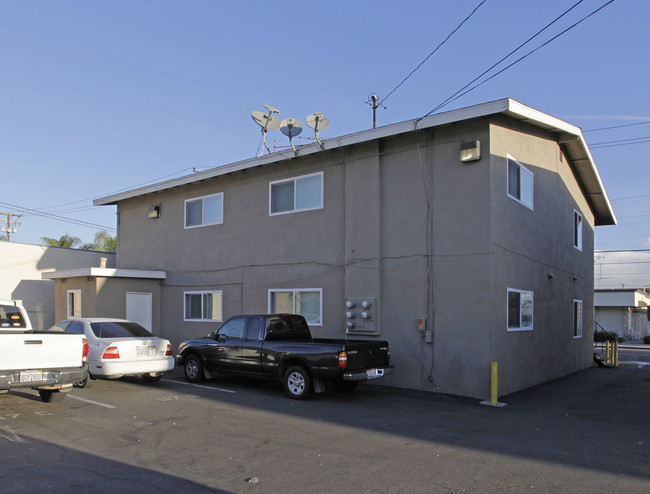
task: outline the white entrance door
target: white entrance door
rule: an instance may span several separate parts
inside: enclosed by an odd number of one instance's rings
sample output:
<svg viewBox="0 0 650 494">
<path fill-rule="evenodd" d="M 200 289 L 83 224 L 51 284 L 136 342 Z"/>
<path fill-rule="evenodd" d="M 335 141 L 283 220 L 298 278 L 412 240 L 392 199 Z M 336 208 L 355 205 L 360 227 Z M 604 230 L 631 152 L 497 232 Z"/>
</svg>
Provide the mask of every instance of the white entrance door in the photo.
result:
<svg viewBox="0 0 650 494">
<path fill-rule="evenodd" d="M 136 322 L 148 330 L 152 331 L 152 293 L 132 292 L 126 292 L 126 319 Z"/>
</svg>

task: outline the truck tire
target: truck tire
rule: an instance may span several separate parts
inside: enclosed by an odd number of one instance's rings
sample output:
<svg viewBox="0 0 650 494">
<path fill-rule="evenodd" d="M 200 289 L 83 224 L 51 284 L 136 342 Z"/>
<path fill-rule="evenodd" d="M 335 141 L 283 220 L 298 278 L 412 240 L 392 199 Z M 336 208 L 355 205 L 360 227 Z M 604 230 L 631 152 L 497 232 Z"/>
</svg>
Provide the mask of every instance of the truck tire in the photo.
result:
<svg viewBox="0 0 650 494">
<path fill-rule="evenodd" d="M 283 379 L 283 383 L 285 391 L 292 399 L 301 400 L 307 398 L 311 392 L 312 382 L 311 376 L 309 374 L 302 366 L 291 366 L 285 373 Z"/>
<path fill-rule="evenodd" d="M 185 358 L 183 366 L 186 380 L 193 383 L 202 381 L 204 376 L 203 365 L 200 359 L 197 355 L 191 354 Z"/>
<path fill-rule="evenodd" d="M 42 401 L 47 403 L 58 402 L 63 401 L 65 398 L 67 393 L 56 390 L 38 390 Z"/>
</svg>

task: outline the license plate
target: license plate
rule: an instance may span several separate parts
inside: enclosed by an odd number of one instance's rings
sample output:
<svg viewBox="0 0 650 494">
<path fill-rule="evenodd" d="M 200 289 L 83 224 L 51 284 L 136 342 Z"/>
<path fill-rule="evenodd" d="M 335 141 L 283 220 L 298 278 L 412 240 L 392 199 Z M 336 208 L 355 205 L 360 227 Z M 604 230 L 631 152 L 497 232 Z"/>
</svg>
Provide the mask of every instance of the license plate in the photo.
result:
<svg viewBox="0 0 650 494">
<path fill-rule="evenodd" d="M 367 372 L 367 376 L 369 379 L 374 378 L 381 377 L 385 374 L 383 369 L 371 369 L 366 371 Z"/>
<path fill-rule="evenodd" d="M 139 346 L 137 347 L 136 348 L 136 356 L 154 356 L 157 354 L 156 347 L 152 346 Z"/>
<path fill-rule="evenodd" d="M 20 382 L 39 382 L 43 381 L 43 372 L 40 370 L 29 370 L 25 371 L 21 371 L 19 379 Z"/>
</svg>

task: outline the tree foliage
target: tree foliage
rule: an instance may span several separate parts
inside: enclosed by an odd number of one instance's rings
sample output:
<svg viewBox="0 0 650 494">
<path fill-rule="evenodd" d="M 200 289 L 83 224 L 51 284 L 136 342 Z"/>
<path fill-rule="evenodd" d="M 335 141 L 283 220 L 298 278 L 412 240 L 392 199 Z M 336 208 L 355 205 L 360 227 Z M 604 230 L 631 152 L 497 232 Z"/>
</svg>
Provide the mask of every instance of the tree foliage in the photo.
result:
<svg viewBox="0 0 650 494">
<path fill-rule="evenodd" d="M 41 240 L 44 245 L 54 247 L 74 248 L 81 244 L 81 239 L 78 238 L 66 233 L 58 239 L 53 238 L 49 237 L 42 237 Z"/>
</svg>

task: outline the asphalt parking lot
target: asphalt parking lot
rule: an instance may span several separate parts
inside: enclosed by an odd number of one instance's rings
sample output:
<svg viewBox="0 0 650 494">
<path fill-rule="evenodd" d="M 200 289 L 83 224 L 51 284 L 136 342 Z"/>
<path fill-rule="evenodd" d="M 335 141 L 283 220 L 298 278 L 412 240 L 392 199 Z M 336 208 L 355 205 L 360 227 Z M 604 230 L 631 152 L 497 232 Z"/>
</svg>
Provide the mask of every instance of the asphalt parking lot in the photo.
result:
<svg viewBox="0 0 650 494">
<path fill-rule="evenodd" d="M 33 390 L 0 394 L 0 489 L 15 493 L 56 492 L 311 493 L 340 492 L 434 493 L 549 492 L 595 493 L 604 492 L 646 493 L 650 491 L 650 350 L 622 350 L 619 368 L 591 368 L 559 380 L 499 399 L 507 404 L 504 408 L 484 407 L 475 400 L 367 385 L 349 393 L 327 392 L 304 402 L 288 399 L 279 384 L 224 376 L 197 386 L 185 382 L 179 369 L 154 386 L 135 380 L 97 381 L 88 389 L 75 390 L 61 403 L 44 404 Z"/>
</svg>

